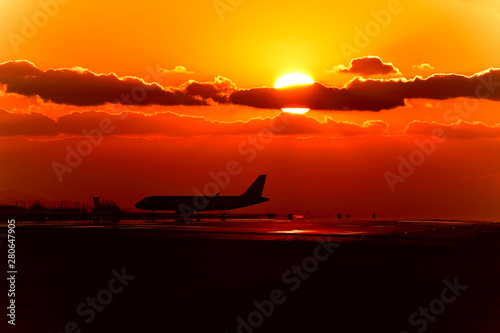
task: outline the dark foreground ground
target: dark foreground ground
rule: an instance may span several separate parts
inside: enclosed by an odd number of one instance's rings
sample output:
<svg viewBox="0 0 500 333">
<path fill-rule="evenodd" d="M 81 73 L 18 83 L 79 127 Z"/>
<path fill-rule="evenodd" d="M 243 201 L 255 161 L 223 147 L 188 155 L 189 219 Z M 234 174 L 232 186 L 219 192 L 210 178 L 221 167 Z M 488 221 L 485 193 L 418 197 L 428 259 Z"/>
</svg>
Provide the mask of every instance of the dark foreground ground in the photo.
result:
<svg viewBox="0 0 500 333">
<path fill-rule="evenodd" d="M 77 228 L 22 226 L 16 228 L 17 267 L 16 296 L 16 327 L 6 325 L 7 317 L 3 314 L 2 332 L 290 332 L 499 332 L 500 322 L 500 231 L 496 225 L 474 225 L 422 236 L 399 237 L 395 236 L 344 242 L 330 254 L 315 241 L 240 240 L 193 236 L 161 230 L 106 228 Z M 453 294 L 444 280 L 463 286 Z M 5 313 L 8 284 L 4 282 L 2 307 Z M 113 269 L 128 276 L 122 283 L 114 277 Z M 1 252 L 6 262 L 7 245 L 2 238 Z M 281 303 L 270 306 L 270 294 L 274 291 L 274 300 Z M 95 310 L 86 302 L 96 297 Z M 291 270 L 294 265 L 300 266 L 300 272 Z M 429 307 L 427 319 L 422 311 Z M 253 301 L 262 305 L 260 311 Z M 445 236 L 454 231 L 455 237 Z"/>
</svg>

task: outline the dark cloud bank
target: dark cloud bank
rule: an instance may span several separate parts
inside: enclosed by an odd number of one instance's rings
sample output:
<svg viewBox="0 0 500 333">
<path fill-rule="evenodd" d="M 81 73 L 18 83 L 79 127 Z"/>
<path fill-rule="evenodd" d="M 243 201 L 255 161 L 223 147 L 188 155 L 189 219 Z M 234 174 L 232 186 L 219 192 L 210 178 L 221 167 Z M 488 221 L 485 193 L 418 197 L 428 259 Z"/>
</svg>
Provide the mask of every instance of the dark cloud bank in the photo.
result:
<svg viewBox="0 0 500 333">
<path fill-rule="evenodd" d="M 218 77 L 212 82 L 203 82 L 189 81 L 179 87 L 163 87 L 157 84 L 149 84 L 137 78 L 129 77 L 120 78 L 113 74 L 97 74 L 83 69 L 49 69 L 44 72 L 28 61 L 14 61 L 0 64 L 0 83 L 6 85 L 6 92 L 29 96 L 37 95 L 47 102 L 77 106 L 95 106 L 109 103 L 170 106 L 177 105 L 208 105 L 214 103 L 242 105 L 260 108 L 278 109 L 286 107 L 304 107 L 321 110 L 344 110 L 377 111 L 405 106 L 405 98 L 421 98 L 441 100 L 460 97 L 481 98 L 500 101 L 500 70 L 492 69 L 470 76 L 454 74 L 436 74 L 426 78 L 417 77 L 413 79 L 365 79 L 357 77 L 342 87 L 330 87 L 317 82 L 311 85 L 277 89 L 267 87 L 239 89 L 229 79 Z M 351 63 L 349 71 L 361 69 L 356 63 Z M 389 71 L 396 70 L 391 63 Z"/>
</svg>

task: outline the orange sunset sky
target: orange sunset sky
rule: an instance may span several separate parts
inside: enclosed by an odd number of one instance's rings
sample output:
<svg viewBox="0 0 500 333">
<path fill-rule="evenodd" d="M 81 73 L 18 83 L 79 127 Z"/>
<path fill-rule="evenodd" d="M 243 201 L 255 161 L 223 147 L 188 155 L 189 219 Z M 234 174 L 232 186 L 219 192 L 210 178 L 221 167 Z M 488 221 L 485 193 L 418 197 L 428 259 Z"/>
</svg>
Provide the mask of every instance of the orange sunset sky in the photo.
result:
<svg viewBox="0 0 500 333">
<path fill-rule="evenodd" d="M 500 6 L 497 0 L 281 1 L 244 0 L 188 1 L 3 0 L 0 4 L 0 193 L 14 191 L 53 200 L 87 200 L 90 195 L 100 195 L 132 210 L 135 202 L 148 195 L 195 195 L 195 188 L 206 194 L 203 187 L 227 169 L 228 162 L 236 161 L 239 167 L 227 184 L 218 184 L 221 195 L 241 194 L 259 174 L 268 174 L 264 195 L 271 201 L 239 211 L 244 212 L 311 214 L 325 216 L 343 213 L 354 217 L 425 218 L 498 219 L 500 192 Z M 275 82 L 290 72 L 308 75 L 315 83 L 274 89 Z M 304 115 L 283 112 L 281 108 L 310 108 Z"/>
</svg>

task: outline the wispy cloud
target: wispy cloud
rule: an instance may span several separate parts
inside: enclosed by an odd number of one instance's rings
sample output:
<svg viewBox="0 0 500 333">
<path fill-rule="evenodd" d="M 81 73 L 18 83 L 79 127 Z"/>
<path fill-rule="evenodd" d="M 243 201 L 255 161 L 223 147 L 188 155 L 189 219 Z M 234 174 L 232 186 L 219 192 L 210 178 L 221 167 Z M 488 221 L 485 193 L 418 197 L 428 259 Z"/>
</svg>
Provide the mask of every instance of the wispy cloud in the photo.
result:
<svg viewBox="0 0 500 333">
<path fill-rule="evenodd" d="M 176 66 L 175 68 L 171 69 L 160 68 L 160 71 L 167 73 L 185 74 L 194 74 L 194 71 L 189 71 L 183 66 Z"/>
<path fill-rule="evenodd" d="M 18 114 L 0 110 L 0 136 L 67 136 L 81 136 L 86 129 L 98 128 L 101 121 L 106 120 L 116 126 L 113 135 L 130 136 L 145 136 L 158 135 L 172 137 L 179 137 L 209 135 L 243 135 L 256 134 L 264 128 L 269 128 L 271 121 L 286 125 L 279 135 L 311 135 L 346 136 L 380 134 L 385 134 L 389 125 L 382 121 L 368 121 L 361 125 L 349 122 L 336 121 L 331 119 L 321 122 L 303 115 L 296 115 L 283 113 L 273 118 L 257 118 L 244 122 L 240 121 L 232 122 L 209 121 L 203 117 L 195 116 L 183 116 L 170 112 L 161 112 L 151 115 L 133 112 L 124 117 L 122 115 L 91 111 L 85 112 L 75 112 L 53 119 L 37 113 L 23 114 Z"/>
<path fill-rule="evenodd" d="M 452 124 L 443 124 L 435 122 L 415 121 L 409 123 L 406 129 L 406 133 L 411 134 L 432 136 L 436 129 L 439 129 L 439 133 L 442 133 L 446 138 L 453 139 L 461 139 L 465 140 L 468 139 L 493 138 L 495 139 L 500 138 L 500 124 L 491 125 L 487 125 L 481 122 L 469 122 L 461 120 Z"/>
<path fill-rule="evenodd" d="M 434 68 L 433 66 L 427 63 L 423 63 L 418 65 L 413 65 L 412 67 L 413 69 L 422 70 L 433 70 Z"/>
</svg>

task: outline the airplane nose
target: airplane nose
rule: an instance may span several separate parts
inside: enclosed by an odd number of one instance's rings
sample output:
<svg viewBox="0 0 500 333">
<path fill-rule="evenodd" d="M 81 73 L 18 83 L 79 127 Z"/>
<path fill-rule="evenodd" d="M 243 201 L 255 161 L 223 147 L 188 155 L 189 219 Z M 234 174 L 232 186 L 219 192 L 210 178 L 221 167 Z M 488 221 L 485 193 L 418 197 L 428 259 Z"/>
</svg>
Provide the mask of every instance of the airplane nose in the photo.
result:
<svg viewBox="0 0 500 333">
<path fill-rule="evenodd" d="M 141 209 L 141 205 L 142 207 L 141 202 L 139 202 L 135 204 L 135 207 L 139 209 Z"/>
</svg>

